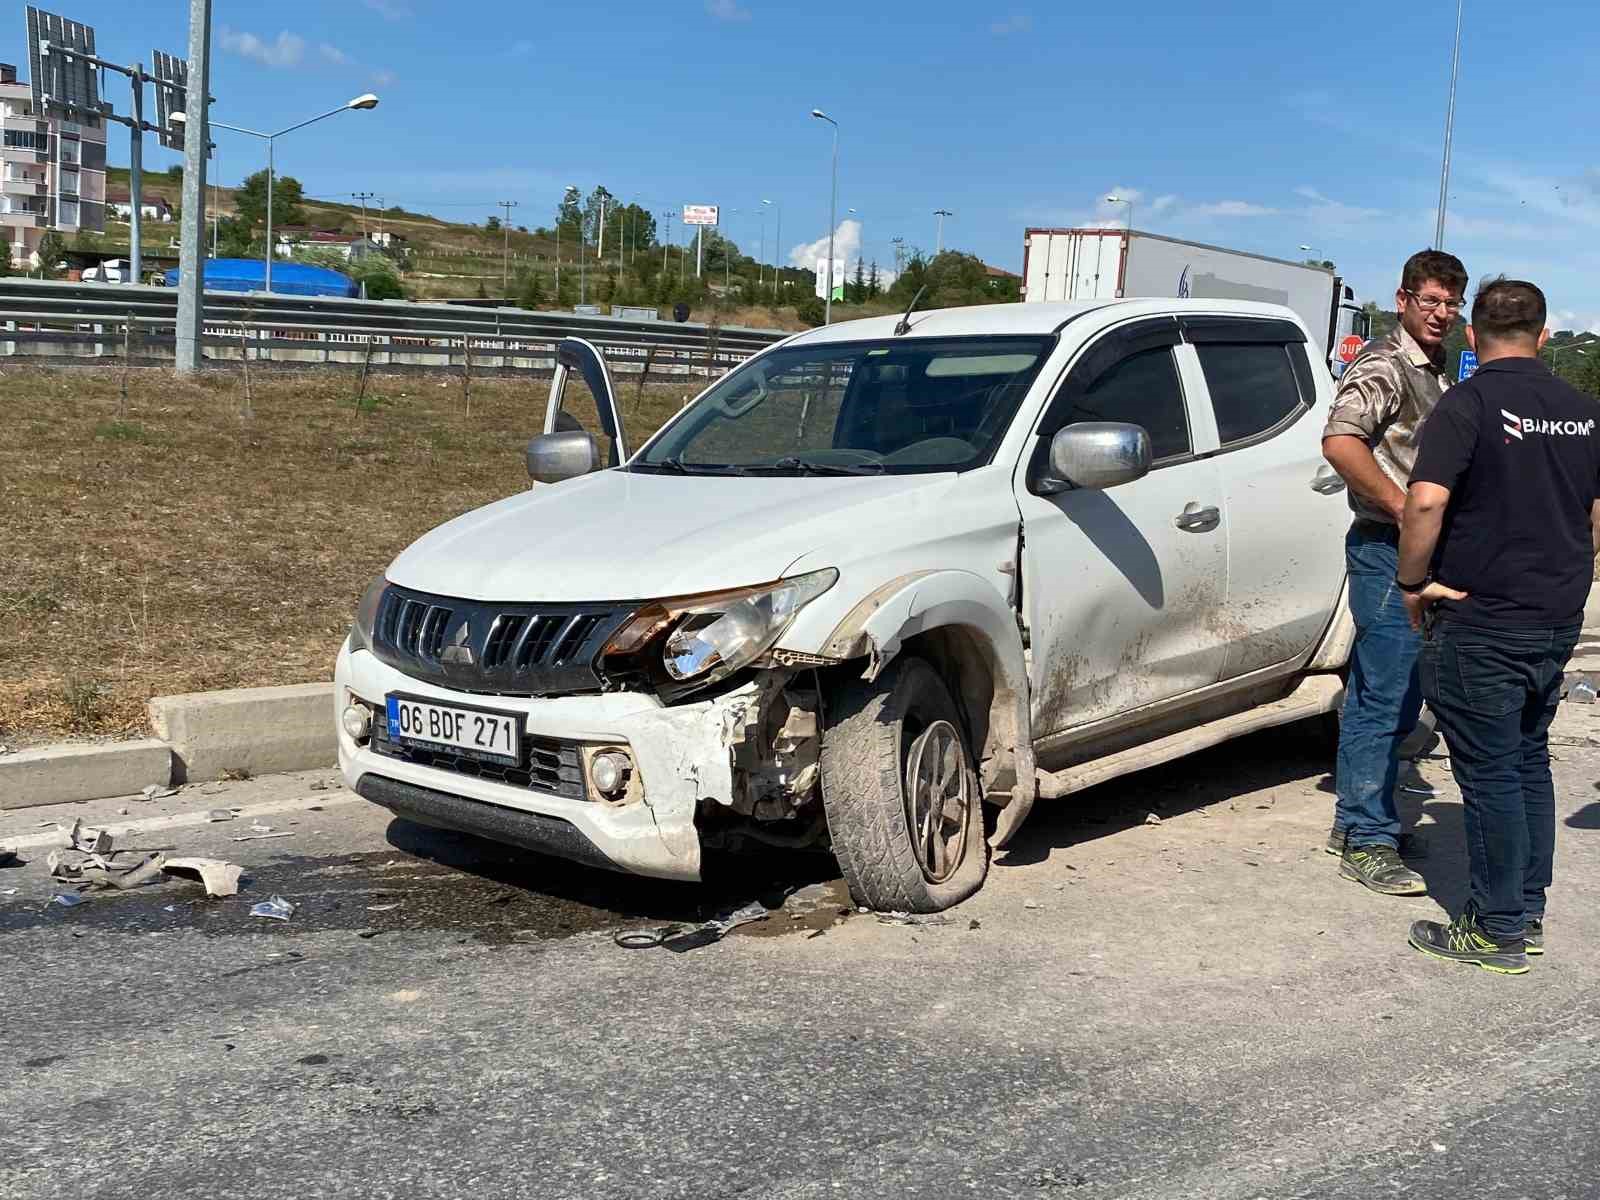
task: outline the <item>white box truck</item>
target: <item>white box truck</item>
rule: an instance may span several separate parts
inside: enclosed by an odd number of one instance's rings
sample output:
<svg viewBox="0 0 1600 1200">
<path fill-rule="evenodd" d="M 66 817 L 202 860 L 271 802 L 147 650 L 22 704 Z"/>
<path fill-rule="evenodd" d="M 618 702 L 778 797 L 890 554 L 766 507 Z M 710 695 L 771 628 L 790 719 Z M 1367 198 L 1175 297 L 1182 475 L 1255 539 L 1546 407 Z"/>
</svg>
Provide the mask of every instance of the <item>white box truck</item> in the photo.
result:
<svg viewBox="0 0 1600 1200">
<path fill-rule="evenodd" d="M 1348 284 L 1325 268 L 1130 230 L 1098 228 L 1029 228 L 1024 237 L 1023 298 L 1029 302 L 1088 299 L 1179 298 L 1249 300 L 1284 305 L 1294 310 L 1312 331 L 1322 357 L 1337 376 L 1369 335 L 1369 321 Z"/>
</svg>

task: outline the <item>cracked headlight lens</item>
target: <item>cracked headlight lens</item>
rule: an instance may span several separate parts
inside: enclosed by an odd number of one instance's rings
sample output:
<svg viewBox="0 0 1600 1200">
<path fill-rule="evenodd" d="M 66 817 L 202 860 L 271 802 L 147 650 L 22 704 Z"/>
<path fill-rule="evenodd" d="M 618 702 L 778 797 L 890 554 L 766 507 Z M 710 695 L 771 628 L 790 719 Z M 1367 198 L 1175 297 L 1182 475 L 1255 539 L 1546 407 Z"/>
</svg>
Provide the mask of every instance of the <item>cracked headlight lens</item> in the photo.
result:
<svg viewBox="0 0 1600 1200">
<path fill-rule="evenodd" d="M 838 579 L 838 571 L 831 568 L 766 585 L 696 597 L 662 601 L 646 606 L 613 637 L 603 654 L 627 654 L 642 648 L 667 631 L 662 649 L 662 661 L 667 677 L 676 682 L 713 683 L 743 668 L 771 648 L 804 606 L 826 592 Z"/>
</svg>

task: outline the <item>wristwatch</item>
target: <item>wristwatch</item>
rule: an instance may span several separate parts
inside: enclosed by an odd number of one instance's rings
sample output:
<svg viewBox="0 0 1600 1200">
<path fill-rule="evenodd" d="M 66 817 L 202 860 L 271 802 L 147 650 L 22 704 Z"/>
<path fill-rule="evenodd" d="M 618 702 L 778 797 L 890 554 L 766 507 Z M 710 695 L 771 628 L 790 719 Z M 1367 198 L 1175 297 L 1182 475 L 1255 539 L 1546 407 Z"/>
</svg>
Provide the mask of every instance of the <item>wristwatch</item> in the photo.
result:
<svg viewBox="0 0 1600 1200">
<path fill-rule="evenodd" d="M 1430 581 L 1427 577 L 1420 581 L 1414 584 L 1408 584 L 1400 580 L 1397 575 L 1395 581 L 1396 585 L 1401 591 L 1411 595 L 1419 594 L 1425 590 Z"/>
</svg>

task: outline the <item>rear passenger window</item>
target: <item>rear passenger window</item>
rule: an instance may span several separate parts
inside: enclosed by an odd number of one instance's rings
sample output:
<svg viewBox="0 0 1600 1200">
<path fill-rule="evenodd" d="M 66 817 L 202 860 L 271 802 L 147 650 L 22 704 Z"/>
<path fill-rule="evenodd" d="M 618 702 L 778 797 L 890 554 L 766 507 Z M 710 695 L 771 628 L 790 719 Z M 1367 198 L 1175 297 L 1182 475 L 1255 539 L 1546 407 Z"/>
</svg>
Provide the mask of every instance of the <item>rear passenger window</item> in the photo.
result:
<svg viewBox="0 0 1600 1200">
<path fill-rule="evenodd" d="M 1289 354 L 1292 347 L 1270 342 L 1243 344 L 1208 342 L 1195 345 L 1214 407 L 1220 442 L 1223 447 L 1266 433 L 1303 407 L 1299 384 Z"/>
<path fill-rule="evenodd" d="M 1163 346 L 1132 354 L 1109 369 L 1075 400 L 1059 425 L 1093 421 L 1123 422 L 1143 426 L 1150 435 L 1154 461 L 1185 455 L 1192 451 L 1182 388 L 1170 348 Z"/>
</svg>

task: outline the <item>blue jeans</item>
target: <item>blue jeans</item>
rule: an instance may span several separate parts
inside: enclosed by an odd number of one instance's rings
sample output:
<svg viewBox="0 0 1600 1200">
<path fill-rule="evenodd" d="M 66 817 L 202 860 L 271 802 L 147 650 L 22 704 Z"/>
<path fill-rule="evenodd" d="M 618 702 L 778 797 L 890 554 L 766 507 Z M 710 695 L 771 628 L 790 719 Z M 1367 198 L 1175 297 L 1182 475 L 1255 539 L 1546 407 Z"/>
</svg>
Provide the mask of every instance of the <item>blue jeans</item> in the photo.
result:
<svg viewBox="0 0 1600 1200">
<path fill-rule="evenodd" d="M 1578 625 L 1560 629 L 1503 627 L 1493 629 L 1462 625 L 1440 615 L 1427 632 L 1419 661 L 1422 688 L 1451 754 L 1454 776 L 1462 791 L 1470 877 L 1470 901 L 1486 933 L 1500 941 L 1522 936 L 1527 917 L 1542 919 L 1553 868 L 1555 809 L 1547 736 L 1558 703 L 1564 670 L 1581 632 Z"/>
<path fill-rule="evenodd" d="M 1395 581 L 1398 562 L 1398 531 L 1357 522 L 1346 536 L 1346 551 L 1350 606 L 1357 630 L 1348 675 L 1336 767 L 1337 802 L 1335 824 L 1343 828 L 1349 846 L 1381 844 L 1397 849 L 1401 825 L 1394 795 L 1398 778 L 1397 746 L 1418 722 L 1422 700 L 1415 668 L 1421 638 L 1412 629 Z"/>
</svg>

